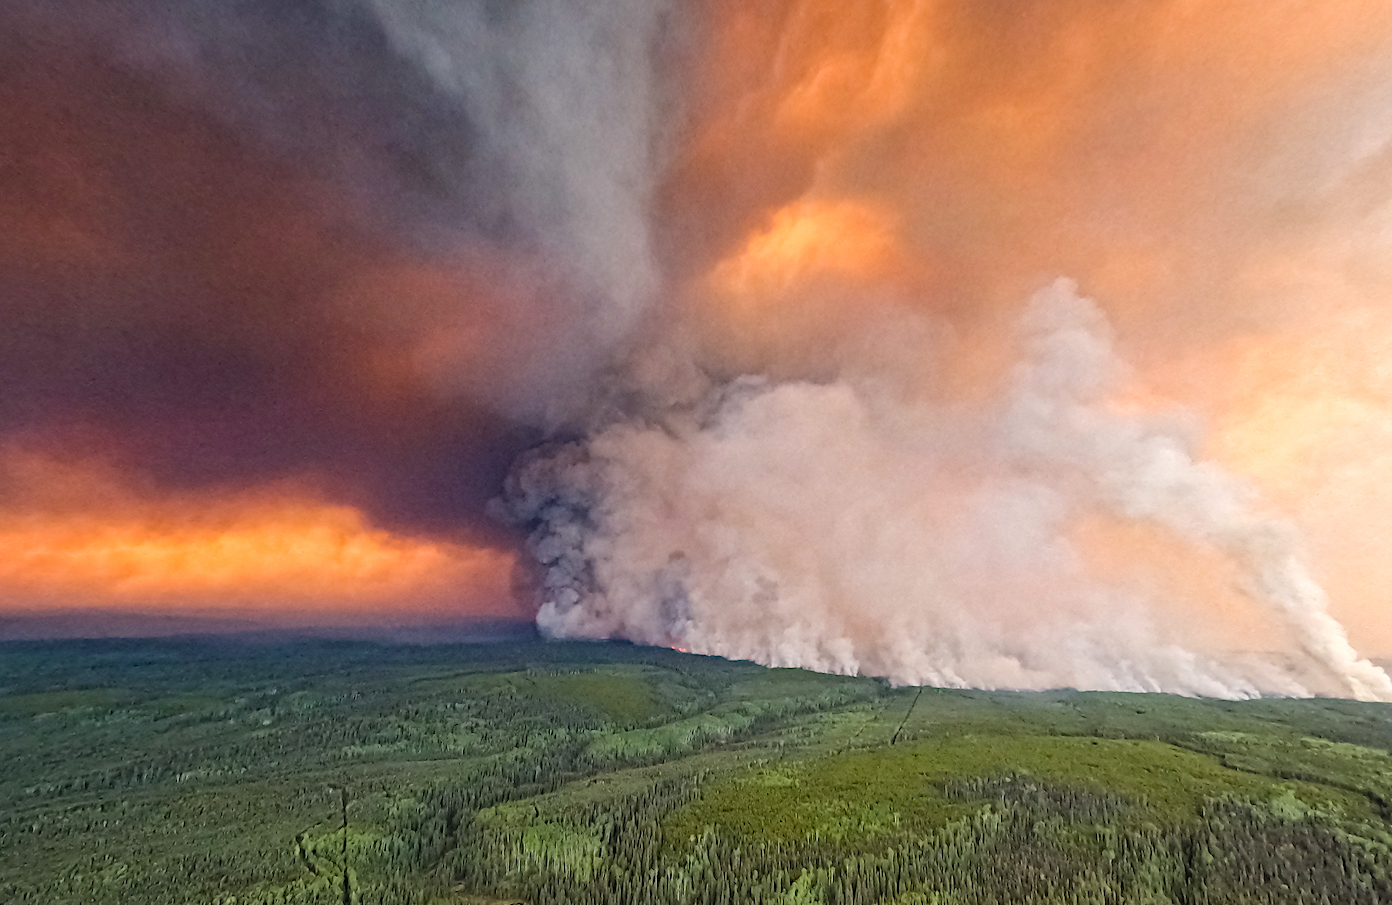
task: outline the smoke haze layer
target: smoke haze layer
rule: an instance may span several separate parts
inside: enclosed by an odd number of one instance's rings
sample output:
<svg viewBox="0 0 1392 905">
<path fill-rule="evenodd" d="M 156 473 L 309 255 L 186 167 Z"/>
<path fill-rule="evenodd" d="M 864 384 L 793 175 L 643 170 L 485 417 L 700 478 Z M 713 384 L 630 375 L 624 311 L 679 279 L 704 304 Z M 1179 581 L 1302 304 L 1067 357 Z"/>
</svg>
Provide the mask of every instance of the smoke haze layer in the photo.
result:
<svg viewBox="0 0 1392 905">
<path fill-rule="evenodd" d="M 1383 588 L 1392 585 L 1392 493 L 1384 479 L 1392 454 L 1392 8 L 1383 3 L 1036 0 L 996 5 L 940 0 L 607 1 L 351 0 L 137 3 L 18 0 L 0 15 L 0 316 L 0 528 L 15 556 L 0 578 L 9 605 L 243 612 L 289 603 L 313 619 L 375 621 L 380 612 L 536 617 L 554 635 L 626 638 L 778 663 L 946 684 L 1160 689 L 1195 694 L 1389 694 L 1387 679 L 1354 651 L 1392 652 Z M 222 569 L 205 551 L 237 551 Z"/>
</svg>

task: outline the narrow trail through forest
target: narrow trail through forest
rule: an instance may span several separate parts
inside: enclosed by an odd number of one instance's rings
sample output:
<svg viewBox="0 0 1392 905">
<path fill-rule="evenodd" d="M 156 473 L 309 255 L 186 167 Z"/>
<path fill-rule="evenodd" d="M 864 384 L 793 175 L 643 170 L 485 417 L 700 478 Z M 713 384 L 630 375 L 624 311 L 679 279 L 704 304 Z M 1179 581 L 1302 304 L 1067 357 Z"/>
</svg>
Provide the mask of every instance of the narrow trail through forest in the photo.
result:
<svg viewBox="0 0 1392 905">
<path fill-rule="evenodd" d="M 890 740 L 890 746 L 896 744 L 899 737 L 912 714 L 921 697 L 924 688 L 920 686 L 913 700 L 910 704 L 905 714 Z"/>
</svg>

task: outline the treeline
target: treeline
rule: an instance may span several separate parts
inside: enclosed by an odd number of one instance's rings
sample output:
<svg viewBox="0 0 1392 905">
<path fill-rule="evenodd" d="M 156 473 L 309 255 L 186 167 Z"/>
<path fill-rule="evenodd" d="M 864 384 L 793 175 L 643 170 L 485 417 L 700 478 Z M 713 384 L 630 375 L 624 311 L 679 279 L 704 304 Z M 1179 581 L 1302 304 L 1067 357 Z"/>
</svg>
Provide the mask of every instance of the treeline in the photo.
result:
<svg viewBox="0 0 1392 905">
<path fill-rule="evenodd" d="M 1251 802 L 1215 801 L 1187 825 L 1163 826 L 1144 821 L 1144 805 L 1099 792 L 1011 777 L 958 784 L 951 794 L 980 798 L 983 806 L 974 815 L 927 834 L 867 850 L 866 843 L 813 839 L 797 842 L 742 844 L 711 830 L 695 840 L 665 839 L 663 817 L 698 793 L 695 779 L 658 785 L 621 803 L 580 809 L 567 816 L 573 831 L 567 839 L 596 839 L 598 847 L 550 851 L 527 847 L 525 829 L 493 830 L 452 811 L 455 842 L 435 864 L 441 881 L 504 898 L 518 898 L 537 905 L 737 905 L 741 903 L 783 903 L 787 905 L 1001 905 L 1005 903 L 1125 903 L 1363 905 L 1392 902 L 1392 852 L 1385 842 L 1354 836 L 1309 815 L 1293 819 Z"/>
<path fill-rule="evenodd" d="M 66 687 L 101 681 L 149 696 L 106 713 L 90 710 L 0 720 L 0 746 L 10 770 L 0 781 L 0 903 L 215 903 L 219 905 L 342 905 L 345 874 L 351 902 L 363 905 L 458 905 L 471 895 L 541 905 L 977 905 L 1093 903 L 1148 905 L 1368 905 L 1392 902 L 1386 802 L 1392 795 L 1386 752 L 1234 723 L 1236 705 L 1082 695 L 1059 707 L 1051 697 L 927 691 L 909 721 L 908 697 L 876 682 L 799 674 L 628 647 L 516 646 L 487 661 L 454 663 L 440 649 L 418 652 L 323 644 L 293 649 L 302 663 L 279 662 L 274 651 L 214 658 L 206 669 L 219 685 L 199 687 L 191 654 L 95 649 L 72 676 L 47 667 Z M 931 821 L 830 819 L 804 837 L 750 838 L 694 821 L 706 775 L 685 759 L 700 752 L 725 785 L 750 764 L 883 743 L 905 723 L 896 753 L 916 734 L 1081 732 L 1158 737 L 1198 754 L 1223 775 L 1267 777 L 1273 782 L 1222 787 L 1272 790 L 1295 778 L 1350 794 L 1256 801 L 1213 794 L 1201 809 L 1166 810 L 1139 797 L 1017 773 L 938 780 L 929 792 L 952 805 Z M 1375 735 L 1371 711 L 1347 704 L 1348 732 L 1337 721 L 1345 704 L 1296 703 L 1301 718 L 1341 739 Z M 348 785 L 353 795 L 346 832 L 328 783 Z M 590 680 L 591 662 L 611 667 L 604 682 Z M 49 688 L 14 671 L 16 687 Z"/>
</svg>

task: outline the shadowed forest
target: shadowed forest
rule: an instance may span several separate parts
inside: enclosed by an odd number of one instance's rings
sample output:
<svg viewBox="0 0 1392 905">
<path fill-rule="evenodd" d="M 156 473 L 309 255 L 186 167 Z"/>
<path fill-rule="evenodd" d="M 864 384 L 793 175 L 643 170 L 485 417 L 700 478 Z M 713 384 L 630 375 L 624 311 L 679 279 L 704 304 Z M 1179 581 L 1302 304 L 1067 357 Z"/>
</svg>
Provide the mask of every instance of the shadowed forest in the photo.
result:
<svg viewBox="0 0 1392 905">
<path fill-rule="evenodd" d="M 629 645 L 533 642 L 423 647 L 341 642 L 245 645 L 201 640 L 6 643 L 0 649 L 0 896 L 5 903 L 270 903 L 735 905 L 987 905 L 991 903 L 1369 903 L 1392 902 L 1392 705 L 1326 700 L 1211 701 L 1158 695 L 1071 692 L 1017 693 L 891 687 L 879 680 L 776 669 Z"/>
</svg>

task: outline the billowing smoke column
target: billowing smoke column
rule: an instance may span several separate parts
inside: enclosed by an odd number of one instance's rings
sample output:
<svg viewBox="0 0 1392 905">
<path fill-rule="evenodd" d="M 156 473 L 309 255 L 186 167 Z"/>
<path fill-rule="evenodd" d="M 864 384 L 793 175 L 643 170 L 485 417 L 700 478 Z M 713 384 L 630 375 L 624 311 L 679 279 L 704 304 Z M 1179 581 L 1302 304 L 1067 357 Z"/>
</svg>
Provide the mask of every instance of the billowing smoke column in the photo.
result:
<svg viewBox="0 0 1392 905">
<path fill-rule="evenodd" d="M 662 19 L 647 5 L 609 4 L 596 14 L 538 2 L 527 19 L 495 21 L 479 6 L 381 5 L 390 32 L 470 109 L 510 180 L 510 208 L 579 299 L 562 320 L 599 368 L 564 371 L 548 421 L 581 437 L 529 452 L 514 468 L 500 512 L 532 534 L 527 547 L 540 567 L 539 627 L 552 637 L 623 638 L 771 664 L 886 676 L 899 683 L 1018 688 L 1075 687 L 1228 696 L 1329 693 L 1392 701 L 1387 674 L 1356 654 L 1301 557 L 1293 529 L 1266 512 L 1244 480 L 1201 458 L 1194 419 L 1132 405 L 1105 314 L 1063 280 L 1033 295 L 1008 346 L 1015 358 L 995 394 L 932 392 L 932 371 L 952 356 L 931 339 L 955 329 L 932 295 L 979 296 L 998 309 L 1031 268 L 1073 266 L 1091 245 L 1108 258 L 1102 283 L 1134 285 L 1159 236 L 1185 228 L 1183 208 L 1132 190 L 1139 250 L 1113 254 L 1105 227 L 1126 205 L 1088 201 L 1089 179 L 1114 170 L 1148 186 L 1157 172 L 1203 189 L 1183 140 L 1147 161 L 1106 119 L 1132 102 L 1096 85 L 1082 62 L 1045 86 L 1031 87 L 1026 63 L 973 85 L 969 59 L 1012 30 L 1059 36 L 1058 58 L 1107 60 L 1107 27 L 1090 48 L 1086 16 L 1074 38 L 1039 5 L 1024 26 L 940 4 L 886 4 L 863 66 L 851 26 L 822 63 L 804 42 L 817 34 L 819 4 L 791 4 L 766 80 L 736 99 L 731 120 L 691 102 L 686 125 L 655 103 L 666 91 L 652 55 Z M 1238 652 L 1247 639 L 1207 612 L 1200 597 L 1096 567 L 1111 538 L 1138 531 L 1237 585 L 1294 660 Z M 940 162 L 943 188 L 884 149 L 913 142 L 893 119 L 932 116 L 935 103 L 945 125 L 919 156 Z M 1003 232 L 1021 237 L 1023 265 L 997 281 L 990 262 L 1011 256 L 992 240 L 989 209 Z M 915 101 L 910 81 L 951 85 L 953 66 L 962 65 L 960 96 Z M 757 154 L 783 154 L 802 183 L 780 191 L 758 184 L 779 174 Z M 740 213 L 712 213 L 703 187 L 714 181 Z M 1027 232 L 1056 228 L 1079 242 L 1066 251 Z M 495 61 L 488 38 L 499 28 L 520 34 Z M 1096 108 L 1056 109 L 1085 87 L 1095 93 Z M 1208 292 L 1221 288 L 1212 262 L 1192 267 Z M 936 222 L 933 204 L 964 229 L 961 239 Z M 1254 255 L 1248 238 L 1232 241 L 1232 260 Z M 764 170 L 741 187 L 740 159 Z M 1032 47 L 1052 79 L 1058 60 Z M 1157 274 L 1183 271 L 1183 264 L 1151 264 Z M 909 355 L 895 337 L 924 339 Z M 664 158 L 668 139 L 692 146 Z M 952 42 L 976 49 L 954 62 Z"/>
<path fill-rule="evenodd" d="M 530 548 L 545 570 L 539 626 L 558 637 L 620 637 L 775 665 L 881 675 L 902 683 L 1019 688 L 1074 687 L 1246 697 L 1264 691 L 1307 695 L 1309 689 L 1275 670 L 1227 663 L 1191 652 L 1182 626 L 1167 625 L 1164 609 L 1091 579 L 1067 533 L 1079 515 L 1099 508 L 1115 518 L 1148 521 L 1232 558 L 1255 599 L 1289 625 L 1299 646 L 1341 692 L 1363 699 L 1392 699 L 1392 685 L 1382 670 L 1356 656 L 1298 557 L 1287 528 L 1255 512 L 1243 483 L 1210 464 L 1193 461 L 1189 440 L 1166 423 L 1118 413 L 1107 406 L 1119 368 L 1101 312 L 1061 280 L 1034 296 L 1024 317 L 1024 359 L 996 404 L 961 412 L 917 403 L 878 379 L 775 383 L 746 377 L 716 388 L 696 405 L 671 410 L 658 422 L 618 421 L 524 463 L 513 475 L 510 500 L 517 516 L 540 523 Z"/>
<path fill-rule="evenodd" d="M 0 297 L 24 329 L 4 335 L 6 398 L 57 449 L 68 421 L 124 435 L 172 500 L 200 481 L 302 482 L 364 513 L 360 534 L 382 519 L 405 530 L 453 528 L 488 551 L 440 574 L 497 587 L 514 552 L 535 561 L 541 629 L 560 637 L 616 637 L 774 663 L 948 685 L 1146 689 L 1229 696 L 1326 693 L 1389 699 L 1388 677 L 1354 652 L 1333 613 L 1344 616 L 1361 646 L 1392 644 L 1382 589 L 1392 584 L 1384 538 L 1392 536 L 1392 316 L 1392 5 L 1080 0 L 766 0 L 306 0 L 298 4 L 28 0 L 0 8 L 0 53 L 24 61 L 66 46 L 65 63 L 6 64 L 0 107 L 18 127 L 18 175 L 0 186 Z"/>
<path fill-rule="evenodd" d="M 1004 424 L 1007 441 L 1030 466 L 1059 466 L 1074 472 L 1109 511 L 1124 518 L 1152 520 L 1194 542 L 1211 545 L 1235 561 L 1250 594 L 1291 626 L 1297 645 L 1358 699 L 1392 700 L 1392 683 L 1382 669 L 1357 656 L 1340 625 L 1328 615 L 1326 595 L 1310 577 L 1287 527 L 1253 511 L 1250 489 L 1213 464 L 1196 462 L 1183 438 L 1156 426 L 1108 412 L 1099 405 L 1116 366 L 1099 312 L 1086 301 L 1072 296 L 1072 287 L 1063 281 L 1035 298 L 1027 319 L 1035 331 L 1030 343 L 1031 356 L 1019 371 Z"/>
<path fill-rule="evenodd" d="M 433 0 L 369 0 L 370 7 L 398 52 L 412 61 L 458 106 L 471 125 L 468 149 L 455 159 L 436 160 L 451 180 L 466 187 L 467 208 L 489 244 L 523 260 L 528 279 L 540 284 L 522 298 L 504 298 L 498 305 L 495 344 L 522 345 L 520 352 L 501 364 L 508 377 L 485 376 L 486 392 L 513 415 L 553 425 L 572 418 L 587 405 L 593 374 L 636 327 L 657 289 L 657 275 L 647 232 L 647 207 L 657 169 L 654 161 L 655 49 L 666 3 L 635 0 L 590 4 L 532 2 L 516 4 L 450 3 Z"/>
</svg>

